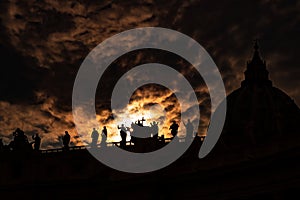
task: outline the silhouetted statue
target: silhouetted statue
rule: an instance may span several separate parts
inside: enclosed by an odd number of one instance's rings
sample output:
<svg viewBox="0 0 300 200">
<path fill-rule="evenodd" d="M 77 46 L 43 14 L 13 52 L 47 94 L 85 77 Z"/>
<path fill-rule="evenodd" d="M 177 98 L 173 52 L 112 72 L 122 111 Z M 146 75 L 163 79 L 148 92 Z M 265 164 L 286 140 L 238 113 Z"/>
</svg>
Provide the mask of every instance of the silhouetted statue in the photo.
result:
<svg viewBox="0 0 300 200">
<path fill-rule="evenodd" d="M 158 122 L 152 121 L 154 122 L 150 123 L 152 129 L 153 137 L 154 139 L 158 139 L 158 133 L 159 131 Z"/>
<path fill-rule="evenodd" d="M 70 135 L 69 135 L 68 131 L 65 131 L 65 134 L 62 139 L 63 139 L 63 145 L 65 150 L 68 150 L 69 148 L 70 139 Z"/>
<path fill-rule="evenodd" d="M 93 148 L 97 147 L 97 141 L 98 143 L 99 133 L 98 132 L 94 127 L 91 135 L 92 140 L 91 147 Z"/>
<path fill-rule="evenodd" d="M 142 127 L 143 126 L 143 122 L 146 121 L 144 118 L 143 116 L 141 120 L 136 120 L 138 121 L 134 123 L 137 124 L 137 125 Z"/>
<path fill-rule="evenodd" d="M 4 146 L 2 138 L 0 140 L 0 150 L 1 152 L 4 148 Z"/>
<path fill-rule="evenodd" d="M 174 138 L 176 135 L 177 135 L 179 126 L 175 121 L 173 121 L 171 126 L 170 126 L 169 130 L 171 130 L 171 133 Z"/>
<path fill-rule="evenodd" d="M 160 136 L 161 142 L 162 143 L 164 144 L 165 143 L 165 139 L 164 135 L 162 135 Z"/>
<path fill-rule="evenodd" d="M 121 147 L 125 147 L 126 145 L 126 136 L 127 138 L 126 128 L 123 123 L 120 128 L 118 125 L 118 129 L 120 129 L 121 143 Z"/>
<path fill-rule="evenodd" d="M 34 140 L 33 144 L 34 142 L 34 150 L 39 151 L 41 142 L 41 139 L 37 133 L 36 135 L 32 135 L 32 139 Z"/>
<path fill-rule="evenodd" d="M 101 143 L 101 147 L 105 147 L 106 146 L 107 136 L 107 129 L 105 125 L 102 130 L 102 134 L 101 137 L 102 135 Z"/>
<path fill-rule="evenodd" d="M 193 137 L 193 132 L 194 128 L 191 122 L 190 123 L 190 119 L 189 118 L 187 123 L 186 125 L 183 120 L 183 123 L 186 128 L 186 139 L 192 139 Z"/>
<path fill-rule="evenodd" d="M 139 126 L 142 126 L 142 124 L 140 120 L 137 120 L 136 124 Z"/>
<path fill-rule="evenodd" d="M 19 151 L 25 151 L 32 150 L 32 148 L 29 142 L 27 137 L 23 131 L 21 129 L 17 128 L 13 133 L 14 139 L 8 146 L 14 150 Z"/>
</svg>

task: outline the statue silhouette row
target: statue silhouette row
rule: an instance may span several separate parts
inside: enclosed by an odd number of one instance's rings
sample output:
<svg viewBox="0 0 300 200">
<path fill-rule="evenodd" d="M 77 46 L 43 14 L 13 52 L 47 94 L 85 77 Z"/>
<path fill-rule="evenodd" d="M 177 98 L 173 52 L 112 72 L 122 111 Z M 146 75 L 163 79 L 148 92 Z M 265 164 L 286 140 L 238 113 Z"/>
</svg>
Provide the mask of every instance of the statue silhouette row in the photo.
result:
<svg viewBox="0 0 300 200">
<path fill-rule="evenodd" d="M 144 126 L 143 122 L 146 120 L 143 118 L 140 120 L 138 120 L 129 127 L 126 127 L 123 123 L 120 127 L 119 124 L 117 127 L 120 131 L 120 135 L 121 139 L 120 144 L 121 147 L 125 147 L 127 140 L 127 132 L 131 137 L 131 141 L 136 145 L 143 144 L 143 141 L 146 141 L 147 138 L 139 138 L 138 135 L 142 133 L 152 140 L 157 142 L 160 141 L 164 143 L 164 135 L 159 136 L 159 131 L 158 122 L 153 121 L 149 126 Z M 38 133 L 31 136 L 33 141 L 29 142 L 28 138 L 25 134 L 24 131 L 18 128 L 12 133 L 13 139 L 8 145 L 4 145 L 2 139 L 0 139 L 0 150 L 10 150 L 22 152 L 33 151 L 39 151 L 41 144 L 41 138 Z M 193 134 L 194 128 L 189 118 L 187 124 L 183 123 L 186 129 L 186 135 L 185 139 L 193 139 Z M 91 136 L 92 140 L 90 146 L 94 148 L 98 147 L 99 132 L 94 127 Z M 64 150 L 69 150 L 69 148 L 71 137 L 67 130 L 62 137 L 62 144 Z M 107 128 L 108 127 L 104 126 L 101 132 L 101 140 L 100 147 L 106 147 L 108 134 Z M 169 128 L 173 139 L 178 133 L 179 125 L 174 120 Z"/>
<path fill-rule="evenodd" d="M 25 134 L 25 132 L 19 128 L 18 128 L 12 133 L 13 139 L 13 140 L 9 142 L 8 146 L 3 144 L 3 139 L 0 138 L 0 151 L 6 151 L 25 152 L 34 151 L 38 152 L 40 150 L 41 144 L 41 140 L 42 140 L 39 134 L 33 134 L 32 136 L 32 140 L 34 140 L 30 142 Z M 65 131 L 65 134 L 62 139 L 63 141 L 63 148 L 67 150 L 69 149 L 70 138 L 71 138 L 67 131 Z"/>
<path fill-rule="evenodd" d="M 165 139 L 164 135 L 159 136 L 159 131 L 158 122 L 153 121 L 150 125 L 151 126 L 144 126 L 143 122 L 146 121 L 143 117 L 141 120 L 137 120 L 136 122 L 132 122 L 130 127 L 127 127 L 123 124 L 116 126 L 120 130 L 119 134 L 121 138 L 120 145 L 121 147 L 125 147 L 127 142 L 127 136 L 129 132 L 129 134 L 134 145 L 144 144 L 143 141 L 146 141 L 146 138 L 139 138 L 138 135 L 142 133 L 144 134 L 148 134 L 148 138 L 150 138 L 153 140 L 160 141 L 164 143 L 164 139 Z M 189 118 L 186 124 L 183 121 L 186 131 L 186 135 L 185 140 L 191 140 L 194 136 L 194 129 L 193 125 L 190 120 Z M 93 148 L 99 147 L 98 146 L 99 133 L 98 132 L 94 127 L 91 136 L 92 139 L 91 146 Z M 175 122 L 177 121 L 172 121 L 172 123 L 170 127 L 169 126 L 169 130 L 171 130 L 172 140 L 178 133 L 179 125 Z M 106 126 L 104 126 L 102 132 L 102 137 L 100 145 L 101 147 L 105 147 L 106 146 L 107 136 L 107 130 Z"/>
<path fill-rule="evenodd" d="M 39 151 L 40 149 L 41 141 L 41 137 L 40 139 L 39 134 L 36 134 L 32 135 L 33 142 L 29 142 L 28 138 L 25 134 L 24 131 L 19 128 L 18 128 L 12 133 L 13 139 L 8 145 L 4 145 L 2 139 L 0 139 L 0 149 L 1 151 L 6 150 L 11 150 L 20 152 L 24 152 L 33 151 L 31 150 Z"/>
</svg>

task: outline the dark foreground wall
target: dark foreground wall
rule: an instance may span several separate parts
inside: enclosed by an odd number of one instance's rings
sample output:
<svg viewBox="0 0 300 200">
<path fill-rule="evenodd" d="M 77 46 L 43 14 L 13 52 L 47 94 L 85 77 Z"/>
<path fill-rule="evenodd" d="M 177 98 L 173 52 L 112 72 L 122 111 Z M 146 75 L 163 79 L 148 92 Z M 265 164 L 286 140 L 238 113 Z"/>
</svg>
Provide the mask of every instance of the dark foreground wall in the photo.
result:
<svg viewBox="0 0 300 200">
<path fill-rule="evenodd" d="M 213 154 L 202 160 L 198 159 L 195 151 L 191 150 L 173 164 L 161 170 L 152 173 L 142 174 L 131 174 L 115 171 L 103 165 L 96 160 L 85 150 L 81 150 L 57 153 L 39 154 L 27 154 L 1 153 L 1 166 L 0 193 L 1 199 L 89 199 L 93 198 L 98 199 L 297 199 L 300 183 L 300 148 L 295 148 L 260 158 L 249 158 L 239 162 L 226 162 L 227 158 L 222 158 Z"/>
</svg>

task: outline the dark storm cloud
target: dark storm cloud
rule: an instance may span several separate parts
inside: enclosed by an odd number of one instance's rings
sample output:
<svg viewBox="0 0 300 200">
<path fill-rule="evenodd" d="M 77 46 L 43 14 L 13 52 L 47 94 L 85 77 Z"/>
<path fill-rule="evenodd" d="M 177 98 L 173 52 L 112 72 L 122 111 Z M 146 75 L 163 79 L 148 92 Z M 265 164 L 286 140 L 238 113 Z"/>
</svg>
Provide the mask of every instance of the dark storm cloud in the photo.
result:
<svg viewBox="0 0 300 200">
<path fill-rule="evenodd" d="M 266 59 L 270 75 L 275 85 L 281 88 L 293 97 L 299 105 L 300 101 L 300 94 L 294 90 L 299 87 L 299 68 L 300 62 L 297 56 L 299 51 L 300 15 L 299 17 L 300 1 L 227 1 L 221 2 L 202 0 L 204 1 L 194 1 L 181 8 L 179 13 L 175 14 L 173 18 L 172 28 L 179 30 L 193 37 L 205 47 L 212 56 L 220 70 L 225 81 L 227 91 L 230 92 L 238 87 L 240 82 L 243 78 L 243 71 L 245 70 L 246 60 L 251 59 L 252 49 L 252 42 L 254 38 L 259 38 L 261 42 L 262 56 Z M 164 22 L 166 24 L 171 22 Z"/>
<path fill-rule="evenodd" d="M 1 19 L 0 40 L 0 51 L 2 61 L 0 79 L 0 102 L 2 106 L 0 116 L 1 134 L 8 136 L 16 126 L 24 126 L 27 131 L 31 133 L 38 132 L 43 133 L 43 140 L 48 142 L 49 146 L 54 146 L 59 143 L 58 138 L 64 128 L 74 130 L 71 113 L 71 95 L 73 83 L 78 69 L 85 56 L 99 43 L 112 35 L 131 28 L 150 26 L 160 26 L 180 31 L 194 38 L 206 49 L 220 69 L 228 93 L 239 87 L 246 65 L 246 61 L 251 59 L 253 39 L 259 38 L 261 42 L 262 57 L 266 59 L 271 78 L 275 86 L 281 88 L 295 99 L 296 103 L 300 105 L 299 74 L 299 49 L 300 17 L 299 13 L 300 7 L 300 1 L 269 0 L 259 1 L 239 1 L 235 0 L 223 1 L 202 0 L 196 1 L 156 1 L 152 0 L 132 1 L 75 1 L 31 0 L 25 1 L 5 0 L 0 2 Z M 199 76 L 191 73 L 186 64 L 182 72 L 186 75 L 197 91 L 200 108 L 206 117 L 211 113 L 206 108 L 210 106 L 207 89 Z M 105 116 L 101 120 L 107 122 L 111 120 L 111 114 L 106 110 L 100 112 Z M 138 55 L 134 57 L 137 61 L 151 59 Z M 120 66 L 126 66 L 131 61 L 128 57 L 128 62 L 119 62 Z M 203 124 L 207 123 L 208 117 L 201 119 Z M 26 121 L 28 126 L 22 125 L 21 120 Z M 102 104 L 97 108 L 103 108 Z"/>
</svg>

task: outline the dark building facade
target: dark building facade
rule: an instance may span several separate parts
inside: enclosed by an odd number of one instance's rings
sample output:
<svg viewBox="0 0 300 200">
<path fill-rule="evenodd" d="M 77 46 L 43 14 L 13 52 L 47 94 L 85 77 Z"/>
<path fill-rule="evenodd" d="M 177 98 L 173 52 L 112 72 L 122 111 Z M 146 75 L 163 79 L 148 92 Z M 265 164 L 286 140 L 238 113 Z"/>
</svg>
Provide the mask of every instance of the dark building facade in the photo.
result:
<svg viewBox="0 0 300 200">
<path fill-rule="evenodd" d="M 227 117 L 222 135 L 212 152 L 208 156 L 201 160 L 197 157 L 202 141 L 196 137 L 192 145 L 182 157 L 168 167 L 151 173 L 139 174 L 130 174 L 116 171 L 105 166 L 92 157 L 85 149 L 64 151 L 48 153 L 35 152 L 31 153 L 9 152 L 2 152 L 0 167 L 1 174 L 0 185 L 0 196 L 4 199 L 86 199 L 90 198 L 105 199 L 222 199 L 289 199 L 299 196 L 300 182 L 300 154 L 299 131 L 300 113 L 299 109 L 290 97 L 280 90 L 274 87 L 269 79 L 266 64 L 260 57 L 257 42 L 254 47 L 254 54 L 252 60 L 248 62 L 244 80 L 240 88 L 230 94 L 227 98 Z"/>
</svg>

